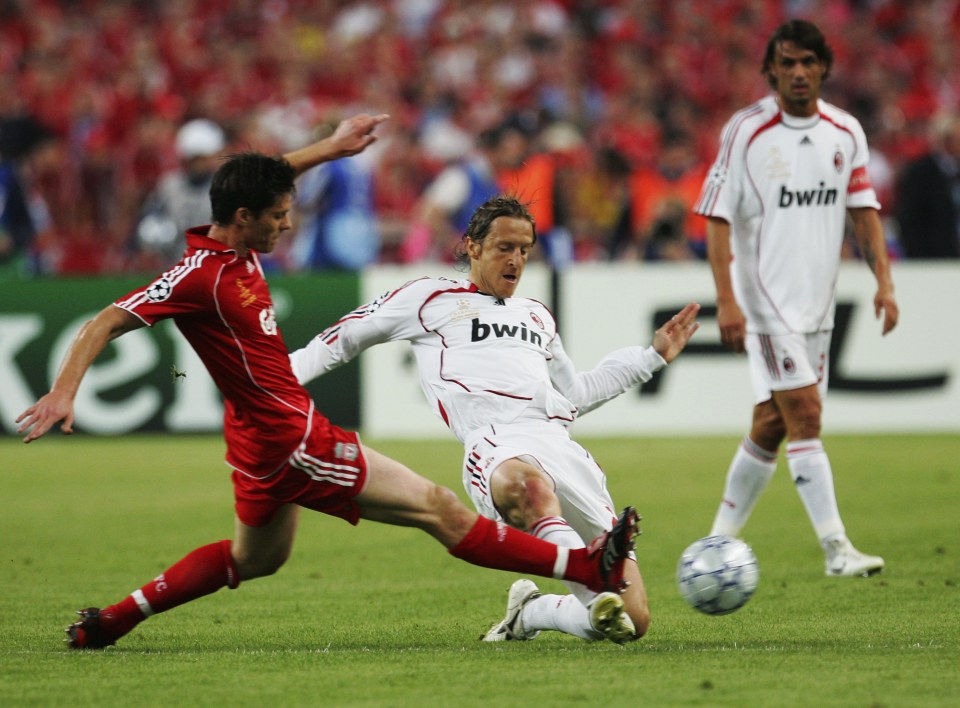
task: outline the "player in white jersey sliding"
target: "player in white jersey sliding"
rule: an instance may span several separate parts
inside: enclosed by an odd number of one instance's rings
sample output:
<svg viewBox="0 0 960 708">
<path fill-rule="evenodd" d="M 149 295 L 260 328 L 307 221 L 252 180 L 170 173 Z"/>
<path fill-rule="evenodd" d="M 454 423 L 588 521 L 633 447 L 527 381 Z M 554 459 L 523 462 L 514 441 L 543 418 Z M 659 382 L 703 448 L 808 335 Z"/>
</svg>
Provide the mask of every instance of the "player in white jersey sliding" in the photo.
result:
<svg viewBox="0 0 960 708">
<path fill-rule="evenodd" d="M 655 333 L 652 347 L 630 346 L 611 353 L 589 372 L 577 372 L 563 347 L 552 312 L 538 301 L 514 296 L 536 237 L 533 219 L 518 199 L 494 196 L 475 211 L 463 238 L 459 261 L 469 266 L 468 279 L 423 278 L 409 282 L 345 316 L 290 357 L 294 372 L 303 383 L 350 360 L 364 350 L 384 341 L 410 340 L 427 400 L 465 447 L 463 483 L 478 512 L 562 546 L 578 547 L 611 527 L 616 517 L 602 470 L 588 452 L 570 438 L 567 428 L 575 418 L 642 382 L 678 355 L 697 328 L 698 305 L 691 303 Z M 630 584 L 623 594 L 597 593 L 571 582 L 572 595 L 542 595 L 532 580 L 517 580 L 510 590 L 506 617 L 483 636 L 488 641 L 533 639 L 540 630 L 558 630 L 586 639 L 609 639 L 620 644 L 643 636 L 651 620 L 643 580 L 635 562 L 629 562 L 624 577 Z"/>
<path fill-rule="evenodd" d="M 779 447 L 785 438 L 788 467 L 823 549 L 828 576 L 862 576 L 882 571 L 884 560 L 857 551 L 848 540 L 836 501 L 831 466 L 820 439 L 822 402 L 827 390 L 829 351 L 835 304 L 834 296 L 847 215 L 851 218 L 858 247 L 876 279 L 875 316 L 883 318 L 883 336 L 897 325 L 898 312 L 876 197 L 867 174 L 868 148 L 863 130 L 856 118 L 819 98 L 821 84 L 831 69 L 833 54 L 819 28 L 808 22 L 794 19 L 779 27 L 769 41 L 762 69 L 775 93 L 736 113 L 723 130 L 719 154 L 693 211 L 708 218 L 708 254 L 717 290 L 717 318 L 722 341 L 736 352 L 747 352 L 755 396 L 752 427 L 730 464 L 723 497 L 710 533 L 738 536 L 775 469 Z"/>
</svg>

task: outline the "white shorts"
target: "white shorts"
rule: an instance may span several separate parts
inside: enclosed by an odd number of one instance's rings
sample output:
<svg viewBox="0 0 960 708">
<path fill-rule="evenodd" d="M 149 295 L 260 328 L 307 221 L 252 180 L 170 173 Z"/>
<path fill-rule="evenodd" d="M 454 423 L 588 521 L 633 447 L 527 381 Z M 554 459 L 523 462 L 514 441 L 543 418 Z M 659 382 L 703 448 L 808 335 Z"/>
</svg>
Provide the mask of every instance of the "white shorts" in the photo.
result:
<svg viewBox="0 0 960 708">
<path fill-rule="evenodd" d="M 757 404 L 770 400 L 774 391 L 792 390 L 816 384 L 822 400 L 827 394 L 829 354 L 832 331 L 821 331 L 816 333 L 775 335 L 748 333 L 745 344 L 749 362 L 752 383 Z"/>
<path fill-rule="evenodd" d="M 544 423 L 523 423 L 507 425 L 493 425 L 472 434 L 465 443 L 463 481 L 465 489 L 479 513 L 487 518 L 502 521 L 489 492 L 489 479 L 494 470 L 506 460 L 519 457 L 539 467 L 553 482 L 555 492 L 560 501 L 562 516 L 587 544 L 603 533 L 611 529 L 618 516 L 606 485 L 606 477 L 589 452 L 570 438 L 565 428 L 559 425 Z"/>
</svg>

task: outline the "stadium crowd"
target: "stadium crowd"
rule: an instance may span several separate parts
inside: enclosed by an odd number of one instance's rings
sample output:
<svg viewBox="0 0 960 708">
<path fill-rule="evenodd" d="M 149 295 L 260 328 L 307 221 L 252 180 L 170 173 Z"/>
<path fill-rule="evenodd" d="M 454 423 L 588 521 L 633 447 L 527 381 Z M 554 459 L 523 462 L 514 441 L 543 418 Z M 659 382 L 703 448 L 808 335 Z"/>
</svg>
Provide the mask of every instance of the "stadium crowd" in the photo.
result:
<svg viewBox="0 0 960 708">
<path fill-rule="evenodd" d="M 946 168 L 945 217 L 956 225 L 960 198 L 960 1 L 774 0 L 533 0 L 521 3 L 498 0 L 5 0 L 0 12 L 0 277 L 152 271 L 170 258 L 152 210 L 163 178 L 181 169 L 188 185 L 203 179 L 187 170 L 192 159 L 248 149 L 281 153 L 304 145 L 348 115 L 364 111 L 392 115 L 376 147 L 348 170 L 332 171 L 300 194 L 298 233 L 273 261 L 278 271 L 448 257 L 457 229 L 450 166 L 482 165 L 497 186 L 529 201 L 553 262 L 603 259 L 690 259 L 704 257 L 704 224 L 689 211 L 713 157 L 721 125 L 734 110 L 762 96 L 768 88 L 759 71 L 766 38 L 787 17 L 807 17 L 828 29 L 837 58 L 823 96 L 859 117 L 871 146 L 870 176 L 884 206 L 888 243 L 894 256 L 958 257 L 957 231 L 939 249 L 903 242 L 901 233 L 927 234 L 929 229 L 902 228 L 897 211 L 902 185 L 897 181 L 924 160 Z M 330 230 L 364 239 L 366 260 L 338 260 L 343 244 L 312 243 Z M 185 140 L 181 127 L 200 118 L 222 129 L 222 138 Z M 364 194 L 364 199 L 346 199 L 334 230 L 319 227 L 342 195 Z"/>
</svg>

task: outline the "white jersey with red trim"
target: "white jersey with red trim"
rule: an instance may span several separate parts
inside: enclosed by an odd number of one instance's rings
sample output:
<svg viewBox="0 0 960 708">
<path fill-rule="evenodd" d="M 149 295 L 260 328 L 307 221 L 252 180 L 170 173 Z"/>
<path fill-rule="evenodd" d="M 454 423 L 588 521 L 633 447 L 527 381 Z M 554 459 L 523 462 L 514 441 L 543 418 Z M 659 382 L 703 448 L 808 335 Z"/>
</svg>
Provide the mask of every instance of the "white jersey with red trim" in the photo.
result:
<svg viewBox="0 0 960 708">
<path fill-rule="evenodd" d="M 862 127 L 853 116 L 820 99 L 816 116 L 800 118 L 784 114 L 772 94 L 734 115 L 723 129 L 719 152 L 693 211 L 704 216 L 721 218 L 731 224 L 732 278 L 735 296 L 747 320 L 748 331 L 768 334 L 805 333 L 833 329 L 835 288 L 848 208 L 881 208 L 867 175 L 868 147 Z"/>
<path fill-rule="evenodd" d="M 578 372 L 563 347 L 552 312 L 540 302 L 525 298 L 500 299 L 480 292 L 469 280 L 422 278 L 408 283 L 355 310 L 314 338 L 307 346 L 291 354 L 291 366 L 301 384 L 348 361 L 370 346 L 387 341 L 410 340 L 415 354 L 423 391 L 432 408 L 446 423 L 462 443 L 480 427 L 498 424 L 551 421 L 567 427 L 576 417 L 650 378 L 665 362 L 652 348 L 628 347 L 614 351 L 589 372 Z"/>
</svg>

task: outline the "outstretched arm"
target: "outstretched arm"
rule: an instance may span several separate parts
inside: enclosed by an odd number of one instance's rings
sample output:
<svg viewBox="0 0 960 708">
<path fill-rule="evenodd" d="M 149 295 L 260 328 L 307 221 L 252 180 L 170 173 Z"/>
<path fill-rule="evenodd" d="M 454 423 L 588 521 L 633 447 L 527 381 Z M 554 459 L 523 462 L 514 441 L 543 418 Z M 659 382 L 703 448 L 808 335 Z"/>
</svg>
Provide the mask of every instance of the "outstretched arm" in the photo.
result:
<svg viewBox="0 0 960 708">
<path fill-rule="evenodd" d="M 293 166 L 298 176 L 307 170 L 321 163 L 347 157 L 361 152 L 378 139 L 373 133 L 375 128 L 389 118 L 387 114 L 372 115 L 360 114 L 346 119 L 340 122 L 333 134 L 312 144 L 284 155 L 285 159 Z"/>
<path fill-rule="evenodd" d="M 66 434 L 73 434 L 72 424 L 74 417 L 73 402 L 82 379 L 91 364 L 111 340 L 129 331 L 144 326 L 142 320 L 125 310 L 111 304 L 91 320 L 84 324 L 71 344 L 50 391 L 20 415 L 16 421 L 19 425 L 17 433 L 27 433 L 22 440 L 26 443 L 43 436 L 53 425 L 62 420 L 61 430 Z"/>
<path fill-rule="evenodd" d="M 874 299 L 875 315 L 878 319 L 883 313 L 883 325 L 882 334 L 885 335 L 895 327 L 898 321 L 899 312 L 894 293 L 894 289 L 881 219 L 876 209 L 870 208 L 853 208 L 848 210 L 853 223 L 855 237 L 864 258 L 877 280 L 877 289 Z"/>
<path fill-rule="evenodd" d="M 648 381 L 655 372 L 676 358 L 699 327 L 696 317 L 700 309 L 699 304 L 690 303 L 655 332 L 653 345 L 645 348 L 638 346 L 621 348 L 608 354 L 590 371 L 578 372 L 564 350 L 558 336 L 550 346 L 553 357 L 549 363 L 551 380 L 558 390 L 572 403 L 577 406 L 579 415 L 585 414 L 639 384 Z"/>
</svg>

